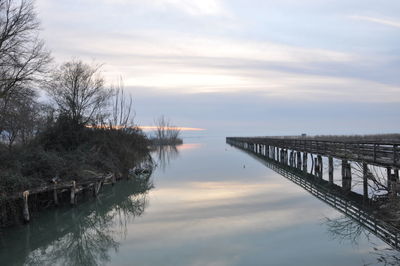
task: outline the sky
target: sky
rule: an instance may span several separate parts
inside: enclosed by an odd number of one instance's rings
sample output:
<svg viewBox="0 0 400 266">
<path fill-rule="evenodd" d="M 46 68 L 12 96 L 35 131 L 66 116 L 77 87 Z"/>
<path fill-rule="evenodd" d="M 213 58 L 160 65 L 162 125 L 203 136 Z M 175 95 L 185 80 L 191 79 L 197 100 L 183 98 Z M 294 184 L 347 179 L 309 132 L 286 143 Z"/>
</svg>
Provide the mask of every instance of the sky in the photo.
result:
<svg viewBox="0 0 400 266">
<path fill-rule="evenodd" d="M 350 134 L 395 133 L 400 132 L 400 1 L 396 0 L 373 1 L 369 0 L 279 0 L 95 0 L 36 0 L 36 6 L 42 29 L 41 35 L 58 64 L 75 58 L 103 64 L 103 72 L 108 84 L 115 84 L 122 77 L 126 90 L 133 96 L 136 115 L 135 120 L 139 125 L 152 126 L 155 118 L 165 114 L 177 126 L 207 129 L 196 134 L 219 136 L 251 136 L 313 134 Z"/>
</svg>

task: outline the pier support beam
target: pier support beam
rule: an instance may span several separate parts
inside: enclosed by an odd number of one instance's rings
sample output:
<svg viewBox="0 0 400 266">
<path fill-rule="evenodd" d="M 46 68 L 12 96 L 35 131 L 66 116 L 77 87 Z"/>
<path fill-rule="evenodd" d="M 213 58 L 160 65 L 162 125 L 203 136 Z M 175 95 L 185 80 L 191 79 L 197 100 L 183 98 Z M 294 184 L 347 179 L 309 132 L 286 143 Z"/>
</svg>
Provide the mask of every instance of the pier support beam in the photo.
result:
<svg viewBox="0 0 400 266">
<path fill-rule="evenodd" d="M 323 177 L 323 163 L 322 156 L 320 155 L 317 156 L 318 164 L 318 176 L 321 180 Z"/>
<path fill-rule="evenodd" d="M 314 157 L 314 174 L 317 178 L 318 177 L 319 169 L 318 160 L 317 156 L 315 159 Z"/>
<path fill-rule="evenodd" d="M 351 165 L 346 160 L 342 160 L 342 189 L 347 192 L 351 191 L 352 174 L 351 173 Z"/>
<path fill-rule="evenodd" d="M 393 169 L 393 174 L 392 172 L 392 168 L 388 167 L 387 169 L 388 177 L 388 189 L 390 194 L 393 198 L 396 197 L 397 197 L 398 189 L 397 187 L 399 182 L 399 174 L 398 169 Z"/>
<path fill-rule="evenodd" d="M 301 152 L 298 151 L 297 154 L 297 167 L 300 171 L 301 170 L 302 164 L 301 156 Z"/>
<path fill-rule="evenodd" d="M 330 155 L 328 158 L 328 162 L 329 166 L 328 164 L 329 170 L 328 168 L 329 176 L 329 183 L 332 184 L 333 184 L 334 171 L 333 160 L 333 159 Z"/>
<path fill-rule="evenodd" d="M 53 198 L 55 206 L 58 206 L 59 204 L 57 191 L 56 186 L 54 186 L 53 193 Z"/>
<path fill-rule="evenodd" d="M 76 203 L 76 199 L 75 195 L 76 189 L 76 182 L 74 181 L 72 181 L 72 186 L 70 192 L 70 203 L 71 205 L 75 205 Z"/>
<path fill-rule="evenodd" d="M 368 165 L 365 163 L 363 163 L 363 200 L 364 204 L 368 203 L 369 198 L 368 191 L 368 176 L 369 172 Z"/>
<path fill-rule="evenodd" d="M 289 161 L 289 165 L 292 167 L 294 167 L 294 152 L 292 149 L 290 152 Z"/>
<path fill-rule="evenodd" d="M 307 170 L 308 165 L 307 167 L 308 158 L 308 154 L 305 152 L 303 152 L 303 172 L 306 173 L 307 173 L 308 169 Z"/>
<path fill-rule="evenodd" d="M 288 161 L 289 159 L 288 155 L 288 151 L 289 150 L 285 149 L 285 156 L 284 161 L 285 165 L 288 165 Z"/>
<path fill-rule="evenodd" d="M 25 223 L 28 223 L 30 220 L 30 215 L 28 202 L 29 192 L 28 190 L 22 193 L 23 203 L 23 218 Z"/>
</svg>

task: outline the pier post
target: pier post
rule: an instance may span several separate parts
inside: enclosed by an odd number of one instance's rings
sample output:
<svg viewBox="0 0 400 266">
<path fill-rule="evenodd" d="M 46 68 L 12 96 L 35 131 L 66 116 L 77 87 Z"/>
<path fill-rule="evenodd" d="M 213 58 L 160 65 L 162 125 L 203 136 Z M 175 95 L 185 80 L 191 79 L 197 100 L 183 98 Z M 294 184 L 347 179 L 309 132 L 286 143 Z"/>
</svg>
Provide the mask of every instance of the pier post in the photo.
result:
<svg viewBox="0 0 400 266">
<path fill-rule="evenodd" d="M 333 178 L 334 172 L 333 159 L 330 155 L 328 158 L 329 170 L 328 169 L 329 175 L 329 183 L 332 184 L 333 184 Z"/>
<path fill-rule="evenodd" d="M 76 189 L 76 182 L 74 181 L 72 181 L 72 186 L 70 192 L 70 203 L 71 205 L 75 205 L 76 203 L 76 199 L 75 195 Z"/>
<path fill-rule="evenodd" d="M 113 187 L 116 183 L 116 174 L 114 173 L 111 178 L 112 185 Z"/>
<path fill-rule="evenodd" d="M 100 190 L 102 183 L 102 181 L 97 181 L 94 186 L 94 195 L 96 198 Z"/>
<path fill-rule="evenodd" d="M 397 194 L 399 190 L 398 186 L 399 184 L 399 169 L 393 169 L 394 172 L 392 176 L 393 178 L 394 186 L 392 186 L 394 191 L 393 192 L 394 196 L 397 197 Z"/>
<path fill-rule="evenodd" d="M 53 197 L 55 206 L 58 206 L 59 205 L 58 196 L 57 192 L 56 185 L 54 185 L 53 193 Z"/>
<path fill-rule="evenodd" d="M 386 168 L 387 172 L 387 184 L 388 192 L 391 192 L 392 182 L 391 167 L 388 167 Z"/>
<path fill-rule="evenodd" d="M 277 161 L 280 162 L 281 162 L 281 158 L 282 150 L 283 149 L 277 148 Z"/>
<path fill-rule="evenodd" d="M 288 153 L 289 155 L 287 148 L 285 151 L 285 165 L 288 165 L 289 156 Z"/>
<path fill-rule="evenodd" d="M 351 165 L 346 160 L 342 160 L 342 189 L 346 192 L 352 191 L 351 190 L 351 184 L 352 180 L 351 171 Z"/>
<path fill-rule="evenodd" d="M 24 222 L 28 223 L 30 220 L 30 215 L 28 201 L 29 193 L 28 189 L 26 192 L 25 190 L 22 194 L 24 204 L 23 209 L 23 216 Z"/>
<path fill-rule="evenodd" d="M 294 165 L 293 166 L 294 162 L 294 152 L 295 151 L 291 150 L 289 159 L 289 163 L 292 168 Z"/>
<path fill-rule="evenodd" d="M 323 163 L 322 156 L 320 155 L 317 156 L 318 162 L 318 176 L 321 180 L 323 177 Z"/>
<path fill-rule="evenodd" d="M 301 156 L 301 152 L 299 150 L 297 153 L 297 167 L 300 171 L 301 170 L 302 164 Z"/>
<path fill-rule="evenodd" d="M 308 170 L 307 169 L 308 154 L 305 152 L 303 152 L 303 172 L 306 173 L 307 173 Z"/>
<path fill-rule="evenodd" d="M 315 159 L 314 157 L 314 167 L 315 165 L 314 170 L 314 174 L 317 178 L 318 177 L 319 169 L 318 160 L 317 156 Z"/>
<path fill-rule="evenodd" d="M 365 205 L 367 203 L 369 198 L 368 193 L 368 174 L 369 170 L 368 169 L 368 165 L 365 163 L 363 163 L 363 200 Z"/>
<path fill-rule="evenodd" d="M 397 187 L 399 182 L 399 174 L 398 169 L 393 169 L 393 174 L 391 168 L 387 168 L 388 174 L 388 188 L 389 192 L 393 198 L 397 197 L 397 193 L 398 191 Z"/>
</svg>

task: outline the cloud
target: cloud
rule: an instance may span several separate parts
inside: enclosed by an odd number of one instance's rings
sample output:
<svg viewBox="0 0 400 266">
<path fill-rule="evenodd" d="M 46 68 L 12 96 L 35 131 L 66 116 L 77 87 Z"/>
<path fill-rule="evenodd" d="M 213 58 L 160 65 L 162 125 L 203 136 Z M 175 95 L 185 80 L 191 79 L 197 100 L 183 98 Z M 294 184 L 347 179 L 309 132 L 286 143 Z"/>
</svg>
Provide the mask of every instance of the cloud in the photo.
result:
<svg viewBox="0 0 400 266">
<path fill-rule="evenodd" d="M 146 5 L 152 8 L 165 11 L 172 8 L 193 16 L 221 16 L 228 15 L 229 13 L 220 0 L 148 0 L 144 1 L 140 0 L 102 0 L 109 4 L 122 4 L 135 6 L 140 5 Z"/>
<path fill-rule="evenodd" d="M 389 26 L 397 28 L 400 28 L 400 21 L 391 19 L 387 19 L 372 17 L 368 16 L 352 15 L 354 16 L 350 16 L 350 18 L 356 20 L 361 20 L 376 23 L 383 25 Z"/>
</svg>

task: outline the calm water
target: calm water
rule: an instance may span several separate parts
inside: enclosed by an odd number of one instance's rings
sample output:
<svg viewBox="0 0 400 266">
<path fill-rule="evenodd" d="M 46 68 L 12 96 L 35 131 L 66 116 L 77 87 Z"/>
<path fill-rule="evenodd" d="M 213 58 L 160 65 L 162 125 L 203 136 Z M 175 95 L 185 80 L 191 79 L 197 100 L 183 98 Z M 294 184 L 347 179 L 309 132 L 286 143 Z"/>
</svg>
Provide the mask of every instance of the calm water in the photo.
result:
<svg viewBox="0 0 400 266">
<path fill-rule="evenodd" d="M 225 144 L 224 138 L 186 140 L 187 144 L 154 155 L 162 160 L 151 178 L 154 188 L 150 188 L 147 182 L 124 181 L 103 190 L 100 199 L 93 199 L 74 208 L 65 208 L 44 212 L 29 225 L 6 230 L 2 233 L 0 245 L 0 265 L 192 265 L 376 265 L 381 258 L 394 263 L 397 253 L 389 250 L 387 245 L 352 222 L 290 181 L 274 172 L 248 155 Z"/>
</svg>

